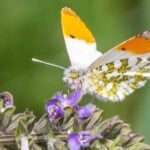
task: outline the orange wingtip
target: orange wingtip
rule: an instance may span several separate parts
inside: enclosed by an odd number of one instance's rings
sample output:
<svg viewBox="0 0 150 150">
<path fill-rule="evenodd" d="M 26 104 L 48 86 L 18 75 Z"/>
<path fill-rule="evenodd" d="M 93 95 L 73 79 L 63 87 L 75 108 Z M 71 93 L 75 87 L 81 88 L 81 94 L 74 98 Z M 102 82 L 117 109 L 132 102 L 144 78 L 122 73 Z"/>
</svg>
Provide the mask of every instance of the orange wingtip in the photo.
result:
<svg viewBox="0 0 150 150">
<path fill-rule="evenodd" d="M 150 32 L 148 31 L 147 31 L 143 32 L 143 33 L 136 36 L 126 41 L 122 44 L 117 47 L 118 50 L 121 50 L 129 52 L 136 54 L 143 54 L 150 53 Z"/>
<path fill-rule="evenodd" d="M 61 13 L 61 20 L 63 33 L 65 36 L 69 36 L 69 37 L 83 40 L 89 43 L 91 43 L 95 42 L 95 41 L 94 37 L 90 31 L 86 26 L 84 23 L 76 13 L 71 9 L 67 7 L 63 7 L 65 8 L 62 8 Z"/>
</svg>

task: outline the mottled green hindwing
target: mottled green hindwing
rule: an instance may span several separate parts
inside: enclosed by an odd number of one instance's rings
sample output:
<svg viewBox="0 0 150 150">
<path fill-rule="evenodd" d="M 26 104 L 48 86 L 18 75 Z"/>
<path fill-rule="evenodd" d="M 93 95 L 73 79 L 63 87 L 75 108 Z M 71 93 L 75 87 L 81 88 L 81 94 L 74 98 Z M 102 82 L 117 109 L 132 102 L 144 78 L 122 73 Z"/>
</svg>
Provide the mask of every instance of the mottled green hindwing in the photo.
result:
<svg viewBox="0 0 150 150">
<path fill-rule="evenodd" d="M 130 94 L 137 89 L 145 85 L 146 82 L 148 78 L 143 75 L 143 73 L 150 73 L 150 62 L 141 58 L 137 57 L 132 57 L 134 58 L 129 58 L 117 60 L 114 61 L 103 65 L 100 65 L 95 68 L 93 68 L 87 73 L 86 78 L 86 82 L 88 82 L 88 86 L 87 90 L 91 93 L 105 100 L 115 101 L 114 102 L 123 100 L 126 96 Z M 136 74 L 132 75 L 127 74 L 129 72 L 136 72 L 134 73 Z"/>
</svg>

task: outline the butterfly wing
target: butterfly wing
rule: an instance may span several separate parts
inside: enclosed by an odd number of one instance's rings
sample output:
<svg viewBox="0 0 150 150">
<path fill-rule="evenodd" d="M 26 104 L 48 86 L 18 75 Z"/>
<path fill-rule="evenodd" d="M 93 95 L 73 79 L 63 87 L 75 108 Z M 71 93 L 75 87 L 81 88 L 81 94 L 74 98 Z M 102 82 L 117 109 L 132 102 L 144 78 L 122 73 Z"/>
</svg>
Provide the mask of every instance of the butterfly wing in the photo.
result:
<svg viewBox="0 0 150 150">
<path fill-rule="evenodd" d="M 96 44 L 95 39 L 91 32 L 90 31 L 79 17 L 74 11 L 69 8 L 66 7 L 62 9 L 61 14 L 61 21 L 62 29 L 65 41 L 68 54 L 72 65 L 74 65 L 84 69 L 88 67 L 89 67 L 90 64 L 103 54 L 101 54 L 101 53 L 96 50 Z"/>
<path fill-rule="evenodd" d="M 146 31 L 148 32 L 145 32 L 140 35 L 133 37 L 126 41 L 120 44 L 109 51 L 101 57 L 96 60 L 89 68 L 89 70 L 86 77 L 86 81 L 88 82 L 89 89 L 88 87 L 89 92 L 95 94 L 103 99 L 109 100 L 112 101 L 120 101 L 124 99 L 125 97 L 133 92 L 137 89 L 145 85 L 146 81 L 150 78 L 150 32 Z"/>
</svg>

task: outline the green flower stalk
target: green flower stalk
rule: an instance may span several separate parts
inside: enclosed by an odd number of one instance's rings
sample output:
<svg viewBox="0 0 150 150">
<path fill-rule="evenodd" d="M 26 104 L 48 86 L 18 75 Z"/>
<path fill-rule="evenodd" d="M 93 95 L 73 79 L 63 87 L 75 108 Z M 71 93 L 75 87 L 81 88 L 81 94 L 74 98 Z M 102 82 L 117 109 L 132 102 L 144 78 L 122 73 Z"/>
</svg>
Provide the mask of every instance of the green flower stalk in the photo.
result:
<svg viewBox="0 0 150 150">
<path fill-rule="evenodd" d="M 27 110 L 22 113 L 15 114 L 15 107 L 13 102 L 13 98 L 11 94 L 7 92 L 0 93 L 0 101 L 1 105 L 0 110 L 0 150 L 64 150 L 115 150 L 150 150 L 150 146 L 144 143 L 144 138 L 140 135 L 133 132 L 128 124 L 123 121 L 117 116 L 104 120 L 103 119 L 103 110 L 97 107 L 93 104 L 87 104 L 81 107 L 80 102 L 82 98 L 82 94 L 80 90 L 77 90 L 68 95 L 61 93 L 57 94 L 48 101 L 45 106 L 46 112 L 38 121 L 32 111 Z"/>
</svg>

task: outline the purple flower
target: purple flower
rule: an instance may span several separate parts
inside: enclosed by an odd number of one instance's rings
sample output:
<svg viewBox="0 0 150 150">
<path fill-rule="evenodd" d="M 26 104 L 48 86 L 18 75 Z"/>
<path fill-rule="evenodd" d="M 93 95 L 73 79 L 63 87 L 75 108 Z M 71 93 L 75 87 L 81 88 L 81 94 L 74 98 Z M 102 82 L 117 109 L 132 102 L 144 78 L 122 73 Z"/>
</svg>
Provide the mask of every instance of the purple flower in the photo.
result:
<svg viewBox="0 0 150 150">
<path fill-rule="evenodd" d="M 49 101 L 48 102 L 46 106 L 46 112 L 48 113 L 48 117 L 50 122 L 54 122 L 55 120 L 60 119 L 64 117 L 64 111 L 61 105 L 59 100 L 55 99 L 53 99 Z"/>
<path fill-rule="evenodd" d="M 68 138 L 68 146 L 70 150 L 80 150 L 81 148 L 85 148 L 89 147 L 92 141 L 96 139 L 97 138 L 92 135 L 91 134 L 90 132 L 86 131 L 82 131 L 78 133 L 71 133 Z"/>
<path fill-rule="evenodd" d="M 13 100 L 13 96 L 8 92 L 4 92 L 0 93 L 0 99 L 1 107 L 0 105 L 1 109 L 4 108 L 9 108 L 14 106 Z"/>
<path fill-rule="evenodd" d="M 87 104 L 87 105 L 78 109 L 77 112 L 78 119 L 83 120 L 89 118 L 93 113 L 96 109 L 96 106 L 92 104 Z"/>
<path fill-rule="evenodd" d="M 73 92 L 68 96 L 66 97 L 66 101 L 65 99 L 62 103 L 64 106 L 65 107 L 76 107 L 82 96 L 82 94 L 81 90 L 77 90 Z"/>
<path fill-rule="evenodd" d="M 46 107 L 46 111 L 48 114 L 48 115 L 50 122 L 55 122 L 53 121 L 58 120 L 64 117 L 64 112 L 66 107 L 70 107 L 72 108 L 76 107 L 79 101 L 80 100 L 82 95 L 81 96 L 81 92 L 82 91 L 78 90 L 72 93 L 72 94 L 68 96 L 60 94 L 58 94 L 52 98 L 52 99 L 47 102 Z"/>
</svg>

